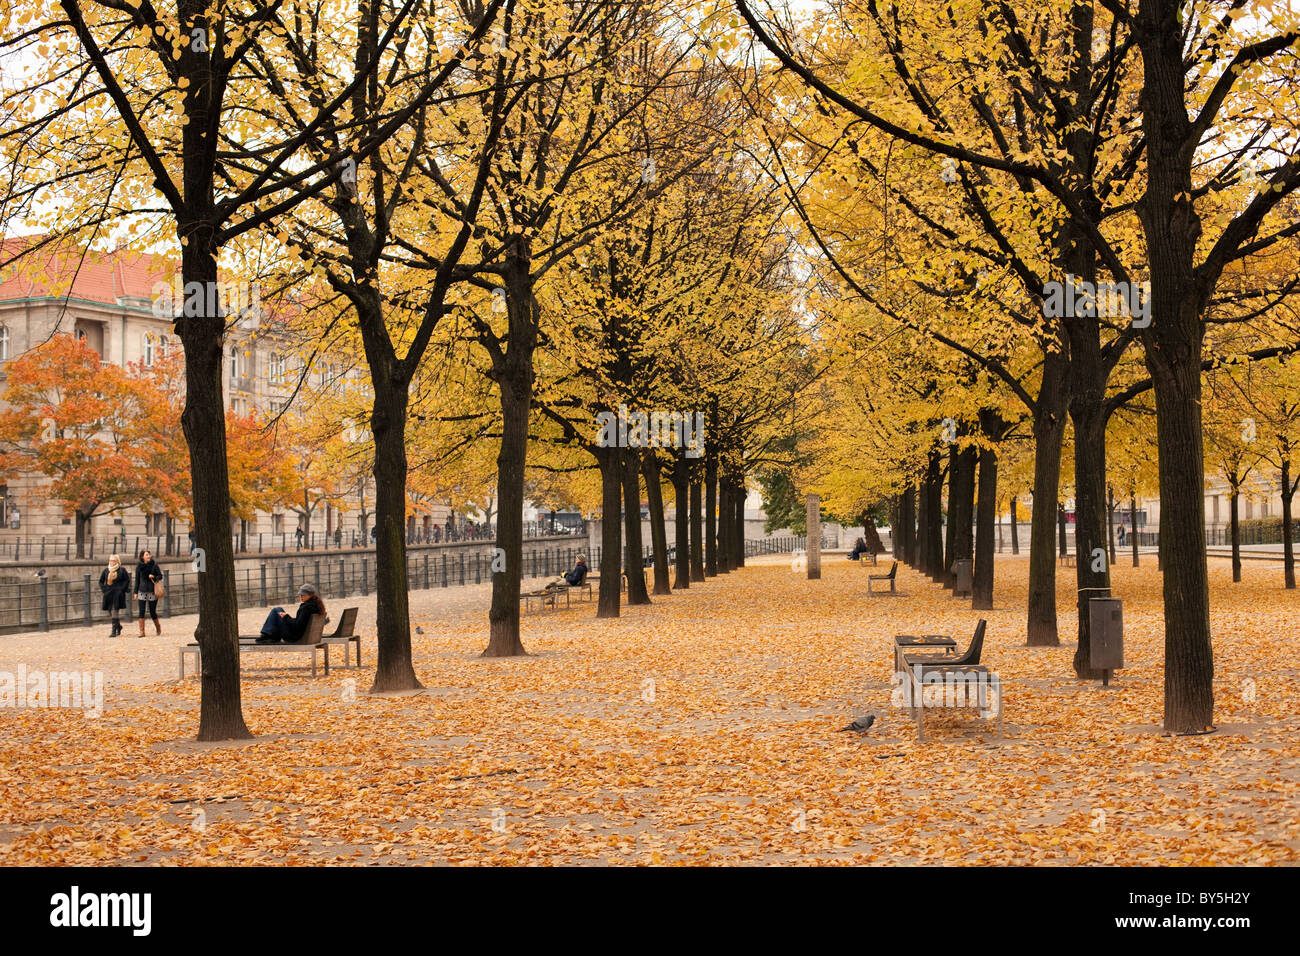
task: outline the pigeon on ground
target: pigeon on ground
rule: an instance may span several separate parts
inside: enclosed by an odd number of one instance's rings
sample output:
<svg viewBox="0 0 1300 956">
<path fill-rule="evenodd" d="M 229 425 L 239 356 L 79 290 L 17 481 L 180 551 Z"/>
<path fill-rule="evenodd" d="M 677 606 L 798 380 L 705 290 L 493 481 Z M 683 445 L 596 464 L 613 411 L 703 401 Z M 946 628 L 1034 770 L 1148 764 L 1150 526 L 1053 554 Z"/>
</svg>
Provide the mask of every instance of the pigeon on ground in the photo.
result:
<svg viewBox="0 0 1300 956">
<path fill-rule="evenodd" d="M 415 628 L 415 633 L 418 635 L 423 635 L 424 631 L 418 624 Z"/>
<path fill-rule="evenodd" d="M 843 728 L 842 727 L 840 732 L 854 731 L 860 733 L 867 731 L 873 725 L 875 718 L 875 714 L 869 714 L 864 717 L 855 718 L 850 724 Z"/>
</svg>

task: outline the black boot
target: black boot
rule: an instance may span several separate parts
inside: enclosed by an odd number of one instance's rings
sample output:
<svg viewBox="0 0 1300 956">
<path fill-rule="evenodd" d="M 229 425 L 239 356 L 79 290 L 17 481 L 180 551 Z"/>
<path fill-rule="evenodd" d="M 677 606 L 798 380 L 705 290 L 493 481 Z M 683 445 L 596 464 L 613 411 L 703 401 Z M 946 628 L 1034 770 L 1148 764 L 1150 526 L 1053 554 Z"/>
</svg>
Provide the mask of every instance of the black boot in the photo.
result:
<svg viewBox="0 0 1300 956">
<path fill-rule="evenodd" d="M 121 627 L 120 620 L 116 619 L 113 619 L 110 637 L 117 637 L 121 632 Z"/>
</svg>

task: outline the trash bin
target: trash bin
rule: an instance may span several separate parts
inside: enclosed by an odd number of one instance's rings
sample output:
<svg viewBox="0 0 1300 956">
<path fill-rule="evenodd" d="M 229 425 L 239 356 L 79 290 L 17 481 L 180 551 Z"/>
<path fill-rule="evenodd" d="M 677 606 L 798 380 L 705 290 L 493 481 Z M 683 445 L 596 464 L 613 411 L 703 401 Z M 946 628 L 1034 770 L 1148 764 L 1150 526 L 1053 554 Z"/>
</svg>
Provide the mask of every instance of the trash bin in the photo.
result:
<svg viewBox="0 0 1300 956">
<path fill-rule="evenodd" d="M 972 562 L 968 559 L 960 559 L 953 562 L 954 586 L 954 596 L 972 596 Z"/>
<path fill-rule="evenodd" d="M 1090 667 L 1103 672 L 1103 686 L 1108 686 L 1112 672 L 1123 667 L 1123 643 L 1122 600 L 1111 597 L 1097 597 L 1089 599 Z"/>
</svg>

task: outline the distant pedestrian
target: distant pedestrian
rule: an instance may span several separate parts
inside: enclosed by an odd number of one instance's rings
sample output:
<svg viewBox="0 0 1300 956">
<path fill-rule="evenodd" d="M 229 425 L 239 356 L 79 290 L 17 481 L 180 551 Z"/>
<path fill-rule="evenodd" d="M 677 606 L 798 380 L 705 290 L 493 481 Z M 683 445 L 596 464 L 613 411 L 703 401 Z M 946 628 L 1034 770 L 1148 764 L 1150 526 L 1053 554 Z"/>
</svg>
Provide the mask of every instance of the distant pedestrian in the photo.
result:
<svg viewBox="0 0 1300 956">
<path fill-rule="evenodd" d="M 1121 547 L 1125 545 L 1126 528 L 1124 525 L 1120 525 L 1118 531 L 1118 542 Z"/>
<path fill-rule="evenodd" d="M 303 541 L 305 536 L 303 528 L 300 526 L 296 528 L 295 534 L 297 545 L 297 550 L 302 550 L 303 546 Z"/>
<path fill-rule="evenodd" d="M 192 530 L 188 532 L 189 553 L 192 557 L 196 549 L 196 541 L 194 532 Z"/>
<path fill-rule="evenodd" d="M 341 548 L 342 532 L 340 527 L 336 527 L 334 534 L 334 538 L 336 549 Z"/>
<path fill-rule="evenodd" d="M 101 574 L 99 582 L 103 596 L 102 609 L 109 612 L 112 620 L 112 629 L 109 637 L 115 637 L 121 634 L 122 628 L 120 618 L 121 610 L 126 607 L 127 594 L 131 586 L 131 574 L 122 567 L 119 555 L 114 554 L 110 556 L 106 569 Z"/>
<path fill-rule="evenodd" d="M 162 571 L 147 548 L 140 553 L 135 571 L 134 593 L 138 606 L 139 637 L 145 637 L 145 617 L 146 610 L 154 623 L 156 634 L 161 634 L 161 628 L 157 612 L 158 586 L 162 581 Z"/>
</svg>

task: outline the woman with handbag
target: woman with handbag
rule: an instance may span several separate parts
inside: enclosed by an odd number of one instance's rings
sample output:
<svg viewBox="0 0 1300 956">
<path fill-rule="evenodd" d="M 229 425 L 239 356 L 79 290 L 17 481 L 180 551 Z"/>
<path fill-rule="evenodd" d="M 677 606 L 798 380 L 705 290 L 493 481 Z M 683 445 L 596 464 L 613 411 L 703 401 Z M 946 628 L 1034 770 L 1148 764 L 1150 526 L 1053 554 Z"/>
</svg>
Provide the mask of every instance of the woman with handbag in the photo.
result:
<svg viewBox="0 0 1300 956">
<path fill-rule="evenodd" d="M 99 582 L 103 596 L 102 609 L 110 612 L 113 626 L 109 637 L 117 637 L 122 631 L 120 612 L 127 606 L 127 595 L 131 585 L 131 574 L 122 567 L 119 555 L 112 554 L 106 568 L 101 574 Z"/>
<path fill-rule="evenodd" d="M 147 548 L 140 553 L 135 573 L 134 591 L 138 606 L 139 631 L 138 636 L 145 637 L 145 615 L 147 610 L 155 626 L 156 634 L 162 634 L 156 607 L 158 598 L 162 596 L 162 571 Z"/>
</svg>

